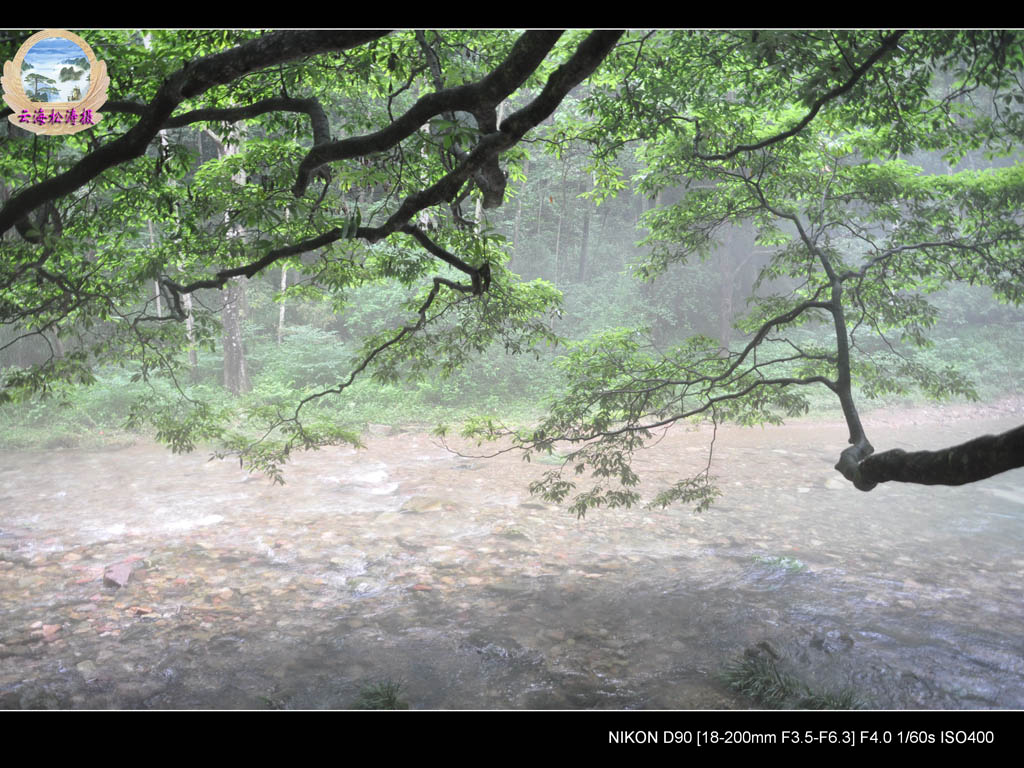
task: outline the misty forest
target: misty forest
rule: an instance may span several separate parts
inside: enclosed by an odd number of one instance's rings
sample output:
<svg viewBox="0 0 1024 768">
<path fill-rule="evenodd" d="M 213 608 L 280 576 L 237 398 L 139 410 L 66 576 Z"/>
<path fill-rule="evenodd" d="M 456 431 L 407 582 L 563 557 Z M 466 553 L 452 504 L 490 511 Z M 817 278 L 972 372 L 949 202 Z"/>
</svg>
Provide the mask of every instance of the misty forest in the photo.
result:
<svg viewBox="0 0 1024 768">
<path fill-rule="evenodd" d="M 773 709 L 1024 709 L 1024 33 L 1009 31 L 79 31 L 111 79 L 96 125 L 67 136 L 38 135 L 18 126 L 18 110 L 4 107 L 0 129 L 0 708 L 9 709 Z M 13 61 L 32 31 L 0 31 L 0 61 Z"/>
</svg>

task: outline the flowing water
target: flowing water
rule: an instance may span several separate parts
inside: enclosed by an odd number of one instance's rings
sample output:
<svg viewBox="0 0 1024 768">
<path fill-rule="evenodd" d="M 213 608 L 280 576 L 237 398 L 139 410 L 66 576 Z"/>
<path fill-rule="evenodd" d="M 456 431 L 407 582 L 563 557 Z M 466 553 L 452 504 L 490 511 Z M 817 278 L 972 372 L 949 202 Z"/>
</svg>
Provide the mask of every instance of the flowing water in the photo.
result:
<svg viewBox="0 0 1024 768">
<path fill-rule="evenodd" d="M 201 453 L 177 457 L 154 445 L 113 450 L 0 453 L 0 708 L 340 708 L 352 706 L 362 688 L 387 680 L 402 682 L 401 696 L 413 708 L 740 708 L 754 705 L 721 682 L 722 666 L 760 646 L 783 658 L 786 668 L 820 689 L 852 687 L 864 703 L 875 708 L 1024 708 L 1024 469 L 961 488 L 883 485 L 867 495 L 851 488 L 831 467 L 845 443 L 842 424 L 800 422 L 778 428 L 718 429 L 714 469 L 725 493 L 710 511 L 597 510 L 581 521 L 528 495 L 527 484 L 550 467 L 507 456 L 471 460 L 446 451 L 421 432 L 370 434 L 367 450 L 331 449 L 295 457 L 282 488 Z M 876 448 L 934 448 L 1019 425 L 1024 412 L 1019 402 L 982 409 L 937 409 L 870 414 L 865 423 Z M 651 489 L 703 466 L 710 432 L 706 428 L 673 430 L 636 462 Z"/>
</svg>

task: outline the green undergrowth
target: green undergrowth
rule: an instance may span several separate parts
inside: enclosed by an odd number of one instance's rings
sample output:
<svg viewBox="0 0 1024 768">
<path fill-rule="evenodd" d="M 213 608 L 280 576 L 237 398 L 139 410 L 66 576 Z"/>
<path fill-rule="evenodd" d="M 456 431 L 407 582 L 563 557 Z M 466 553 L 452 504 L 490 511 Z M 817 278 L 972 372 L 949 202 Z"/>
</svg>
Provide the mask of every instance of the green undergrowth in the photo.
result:
<svg viewBox="0 0 1024 768">
<path fill-rule="evenodd" d="M 409 710 L 409 703 L 402 698 L 403 683 L 388 679 L 362 688 L 358 694 L 352 708 L 359 710 Z"/>
<path fill-rule="evenodd" d="M 847 710 L 865 708 L 866 704 L 853 689 L 845 688 L 834 690 L 816 690 L 793 674 L 779 668 L 780 661 L 766 654 L 746 655 L 725 665 L 721 675 L 722 680 L 735 692 L 751 699 L 761 708 L 772 709 Z"/>
<path fill-rule="evenodd" d="M 430 429 L 439 424 L 456 424 L 471 417 L 485 416 L 510 425 L 528 424 L 541 418 L 543 404 L 557 392 L 559 383 L 549 357 L 510 356 L 493 349 L 450 377 L 427 377 L 415 382 L 383 384 L 365 376 L 341 394 L 310 402 L 303 415 L 357 433 L 370 424 Z M 92 386 L 56 387 L 44 398 L 0 406 L 0 449 L 102 448 L 122 446 L 155 434 L 125 427 L 130 404 L 140 397 L 169 404 L 178 395 L 169 380 L 158 378 L 133 381 L 135 370 L 109 367 L 98 370 Z M 238 415 L 260 402 L 286 407 L 297 398 L 335 385 L 351 364 L 351 351 L 330 342 L 331 335 L 307 326 L 292 330 L 284 344 L 257 344 L 251 352 L 252 394 L 235 399 L 219 385 L 221 360 L 216 353 L 200 353 L 196 382 L 181 382 L 186 394 L 217 409 L 233 409 Z M 1024 381 L 1024 355 L 1020 354 L 1020 340 L 1006 329 L 964 327 L 915 354 L 934 367 L 950 366 L 971 378 L 982 402 L 1022 393 L 1017 381 Z M 905 382 L 907 391 L 870 396 L 855 389 L 855 398 L 862 413 L 878 408 L 919 407 L 935 403 Z M 823 387 L 803 388 L 809 409 L 805 419 L 838 420 L 843 417 L 835 396 Z M 261 432 L 256 424 L 247 427 L 240 415 L 230 427 L 254 437 Z M 956 404 L 969 402 L 962 396 L 945 401 Z"/>
<path fill-rule="evenodd" d="M 126 422 L 130 406 L 138 397 L 160 403 L 171 403 L 177 394 L 167 381 L 132 382 L 127 372 L 118 369 L 100 370 L 93 385 L 74 388 L 56 388 L 45 397 L 0 406 L 0 449 L 104 448 L 129 445 L 141 439 L 152 439 L 156 435 L 152 429 L 129 427 Z M 422 428 L 427 432 L 441 422 L 459 422 L 482 413 L 497 419 L 521 422 L 536 419 L 540 413 L 535 401 L 487 396 L 464 398 L 461 402 L 439 396 L 437 389 L 420 385 L 393 386 L 367 380 L 357 382 L 341 396 L 330 396 L 305 406 L 302 417 L 312 420 L 323 420 L 358 433 L 371 424 Z M 231 409 L 240 414 L 261 400 L 285 405 L 293 399 L 294 391 L 257 378 L 252 394 L 235 399 L 215 382 L 184 386 L 186 394 L 217 409 Z M 259 425 L 237 420 L 231 426 L 237 431 L 255 438 L 263 432 Z M 308 392 L 315 391 L 308 387 L 297 391 Z"/>
</svg>

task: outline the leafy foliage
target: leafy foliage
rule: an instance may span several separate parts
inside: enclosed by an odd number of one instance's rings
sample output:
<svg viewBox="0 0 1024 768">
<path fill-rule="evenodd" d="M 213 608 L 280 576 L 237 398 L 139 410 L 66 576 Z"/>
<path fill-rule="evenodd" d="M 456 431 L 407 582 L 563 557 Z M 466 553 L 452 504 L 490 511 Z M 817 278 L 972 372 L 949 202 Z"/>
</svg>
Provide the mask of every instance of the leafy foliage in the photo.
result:
<svg viewBox="0 0 1024 768">
<path fill-rule="evenodd" d="M 807 387 L 825 387 L 839 399 L 848 422 L 853 448 L 836 467 L 865 491 L 873 484 L 859 476 L 856 463 L 873 450 L 860 423 L 853 392 L 869 398 L 920 390 L 931 398 L 977 397 L 976 384 L 958 369 L 926 353 L 939 313 L 927 297 L 957 282 L 988 285 L 1001 300 L 1020 305 L 1024 280 L 1021 165 L 961 172 L 941 162 L 932 173 L 902 157 L 906 154 L 943 152 L 950 162 L 984 146 L 994 152 L 1020 148 L 1021 122 L 1013 107 L 1022 92 L 1017 52 L 1005 34 L 844 32 L 807 33 L 648 33 L 618 47 L 582 107 L 586 121 L 564 120 L 561 131 L 587 140 L 603 176 L 613 176 L 629 150 L 640 164 L 632 180 L 644 194 L 669 199 L 645 213 L 647 255 L 634 268 L 639 277 L 656 281 L 676 267 L 708 259 L 737 228 L 754 226 L 757 246 L 767 251 L 745 313 L 735 323 L 746 339 L 736 348 L 700 334 L 667 346 L 655 342 L 648 327 L 611 329 L 573 346 L 562 362 L 565 389 L 539 426 L 526 432 L 484 428 L 471 433 L 484 438 L 510 438 L 527 452 L 561 450 L 575 475 L 589 471 L 594 484 L 581 490 L 560 471 L 552 471 L 533 489 L 556 502 L 575 494 L 571 508 L 579 514 L 598 504 L 630 504 L 641 500 L 631 455 L 659 430 L 682 420 L 700 418 L 744 424 L 775 423 L 808 410 Z M 692 502 L 704 509 L 715 499 L 710 467 L 656 494 L 652 503 Z"/>
<path fill-rule="evenodd" d="M 478 200 L 490 207 L 501 203 L 505 185 L 496 157 L 516 142 L 497 130 L 494 108 L 522 86 L 548 89 L 523 93 L 527 109 L 512 115 L 512 132 L 520 137 L 601 60 L 617 35 L 492 32 L 400 33 L 118 32 L 98 31 L 87 35 L 98 55 L 107 60 L 112 79 L 103 130 L 40 144 L 12 125 L 2 139 L 3 210 L 17 224 L 4 237 L 0 281 L 0 320 L 16 329 L 8 348 L 38 337 L 53 347 L 47 358 L 4 370 L 2 398 L 24 399 L 59 384 L 91 384 L 97 366 L 128 365 L 153 388 L 132 401 L 128 428 L 150 428 L 175 450 L 192 450 L 199 441 L 220 441 L 218 450 L 273 473 L 293 448 L 356 441 L 351 431 L 313 403 L 346 390 L 364 370 L 380 383 L 451 376 L 471 357 L 498 343 L 511 355 L 557 341 L 545 319 L 561 295 L 543 280 L 524 284 L 504 266 L 508 258 L 503 239 L 467 217 L 461 206 Z M 223 407 L 193 392 L 188 380 L 199 378 L 197 351 L 218 348 L 219 316 L 233 300 L 220 291 L 232 276 L 256 277 L 272 265 L 290 270 L 294 287 L 281 292 L 280 301 L 321 300 L 346 317 L 341 327 L 363 340 L 330 360 L 292 356 L 285 376 L 280 355 L 252 362 L 269 366 L 259 386 L 262 402 Z M 394 285 L 375 313 L 357 303 L 365 286 Z M 47 202 L 12 211 L 33 194 L 46 196 Z M 313 146 L 341 156 L 314 162 Z M 164 378 L 179 395 L 169 399 L 156 382 Z M 332 344 L 333 338 L 305 334 L 308 344 Z M 134 144 L 147 129 L 152 139 Z"/>
<path fill-rule="evenodd" d="M 0 402 L 22 403 L 30 420 L 51 412 L 37 395 L 77 404 L 71 389 L 103 380 L 130 409 L 129 428 L 151 430 L 177 451 L 205 442 L 275 476 L 292 450 L 358 441 L 354 416 L 376 406 L 404 413 L 412 402 L 460 412 L 473 404 L 507 418 L 510 402 L 551 397 L 545 417 L 520 430 L 480 417 L 464 431 L 480 439 L 510 439 L 525 455 L 562 459 L 533 490 L 582 514 L 596 506 L 692 504 L 706 510 L 716 497 L 710 455 L 704 470 L 645 496 L 631 462 L 636 451 L 679 420 L 774 424 L 820 403 L 819 390 L 838 400 L 851 431 L 840 471 L 863 489 L 858 463 L 872 451 L 854 401 L 920 392 L 932 398 L 975 397 L 992 384 L 964 374 L 1001 356 L 989 346 L 933 342 L 968 335 L 947 324 L 972 306 L 948 297 L 978 285 L 1008 305 L 1024 300 L 1022 245 L 1024 166 L 1015 160 L 1024 136 L 1021 36 L 1014 32 L 807 31 L 519 33 L 504 30 L 404 32 L 96 31 L 84 33 L 113 78 L 101 128 L 50 142 L 32 138 L 11 123 L 0 136 L 0 365 Z M 222 359 L 248 360 L 253 391 L 231 399 L 214 384 Z M 0 41 L 0 58 L 14 56 L 17 35 Z M 469 380 L 472 361 L 486 361 L 488 375 Z M 996 168 L 976 170 L 982 157 L 995 158 Z M 731 307 L 746 292 L 750 297 L 741 313 Z"/>
</svg>

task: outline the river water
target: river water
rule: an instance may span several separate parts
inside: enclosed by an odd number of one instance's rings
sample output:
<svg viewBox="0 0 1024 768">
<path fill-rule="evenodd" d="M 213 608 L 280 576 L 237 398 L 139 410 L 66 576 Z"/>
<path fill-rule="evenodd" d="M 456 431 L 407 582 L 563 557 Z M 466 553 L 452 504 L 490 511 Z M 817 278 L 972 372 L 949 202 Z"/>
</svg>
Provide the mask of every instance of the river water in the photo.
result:
<svg viewBox="0 0 1024 768">
<path fill-rule="evenodd" d="M 365 450 L 333 449 L 296 456 L 282 488 L 201 453 L 178 457 L 157 446 L 139 445 L 114 450 L 0 453 L 0 708 L 347 708 L 367 686 L 394 680 L 411 708 L 607 708 L 724 709 L 756 706 L 721 682 L 723 665 L 767 645 L 793 673 L 821 689 L 851 688 L 871 708 L 1024 708 L 1024 470 L 960 488 L 884 485 L 867 494 L 855 490 L 830 468 L 845 444 L 842 424 L 798 422 L 782 427 L 718 429 L 714 469 L 725 494 L 701 516 L 683 508 L 592 511 L 583 521 L 528 496 L 527 485 L 549 467 L 515 458 L 468 459 L 443 450 L 426 433 L 373 430 Z M 984 408 L 938 408 L 870 413 L 865 425 L 876 448 L 935 448 L 1018 425 L 1024 417 L 1020 401 Z M 636 462 L 651 490 L 703 465 L 710 430 L 675 429 Z M 118 565 L 126 584 L 103 580 L 108 568 Z"/>
</svg>

